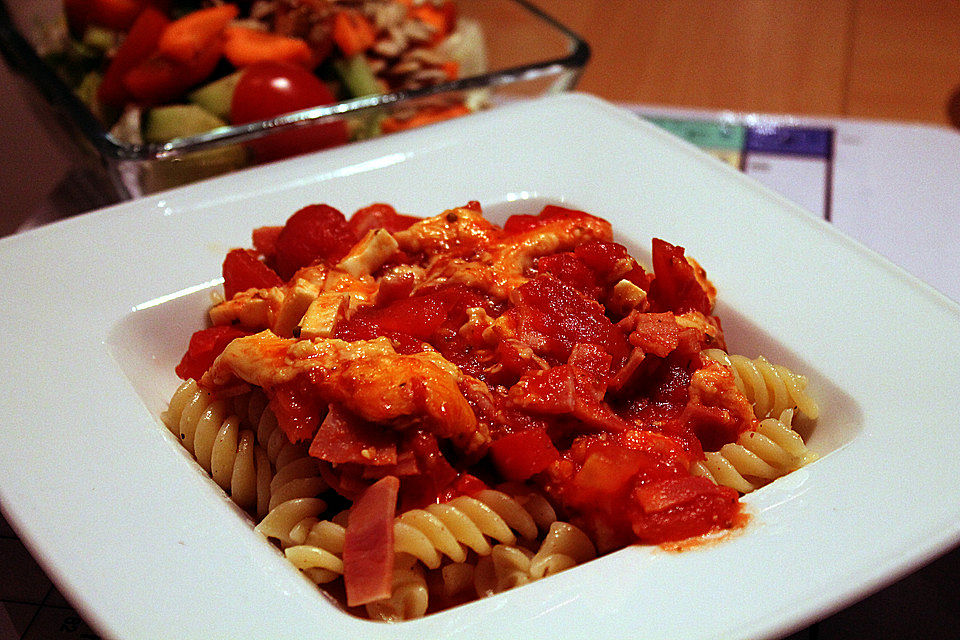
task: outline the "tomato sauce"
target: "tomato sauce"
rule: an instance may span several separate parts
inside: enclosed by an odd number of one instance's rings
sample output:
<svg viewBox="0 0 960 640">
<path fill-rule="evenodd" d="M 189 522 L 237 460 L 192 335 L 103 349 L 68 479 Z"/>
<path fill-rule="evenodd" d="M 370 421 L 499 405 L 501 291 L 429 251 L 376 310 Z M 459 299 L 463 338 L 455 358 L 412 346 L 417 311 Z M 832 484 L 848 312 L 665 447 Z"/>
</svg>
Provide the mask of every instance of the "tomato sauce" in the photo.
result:
<svg viewBox="0 0 960 640">
<path fill-rule="evenodd" d="M 654 239 L 650 273 L 604 231 L 603 221 L 583 212 L 548 205 L 540 214 L 512 216 L 501 228 L 477 219 L 478 203 L 466 207 L 424 220 L 398 214 L 390 205 L 370 205 L 349 218 L 329 205 L 311 205 L 296 212 L 283 227 L 265 227 L 254 232 L 254 249 L 232 251 L 223 265 L 229 292 L 286 287 L 298 269 L 313 265 L 333 273 L 352 245 L 375 228 L 387 229 L 398 245 L 360 276 L 374 294 L 350 301 L 326 338 L 333 362 L 264 389 L 280 425 L 292 442 L 307 442 L 331 488 L 350 501 L 385 477 L 397 478 L 397 504 L 401 511 L 506 483 L 523 482 L 549 495 L 563 516 L 587 531 L 601 551 L 633 543 L 662 544 L 734 527 L 741 521 L 737 492 L 691 473 L 693 464 L 738 436 L 749 424 L 699 353 L 723 340 L 713 309 L 714 290 L 697 264 L 687 259 L 682 248 Z M 250 333 L 249 328 L 220 327 L 197 334 L 182 369 L 198 377 L 223 348 L 221 342 Z M 396 403 L 395 411 L 375 420 L 347 402 L 354 388 L 376 397 L 376 385 L 390 383 L 379 397 Z M 436 426 L 449 416 L 451 393 L 458 395 L 464 424 L 473 419 L 474 433 L 451 435 Z M 355 358 L 384 358 L 373 347 L 390 350 L 391 375 L 377 375 L 375 367 L 357 368 Z M 630 291 L 629 304 L 611 302 L 618 287 Z M 434 363 L 424 369 L 424 355 Z"/>
</svg>

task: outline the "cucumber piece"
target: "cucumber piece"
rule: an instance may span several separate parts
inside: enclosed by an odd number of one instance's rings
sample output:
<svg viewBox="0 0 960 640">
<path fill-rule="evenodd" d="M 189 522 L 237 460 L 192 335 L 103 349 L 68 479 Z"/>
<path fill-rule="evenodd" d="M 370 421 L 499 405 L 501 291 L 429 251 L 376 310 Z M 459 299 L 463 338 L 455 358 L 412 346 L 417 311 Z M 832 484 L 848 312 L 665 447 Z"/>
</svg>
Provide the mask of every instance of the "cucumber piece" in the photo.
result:
<svg viewBox="0 0 960 640">
<path fill-rule="evenodd" d="M 361 53 L 347 59 L 334 61 L 333 65 L 334 69 L 349 97 L 353 98 L 381 94 L 386 91 L 386 87 L 382 81 L 377 78 L 367 60 Z M 350 119 L 349 123 L 351 140 L 361 140 L 379 136 L 381 132 L 380 125 L 384 115 L 378 112 L 370 112 Z"/>
<path fill-rule="evenodd" d="M 188 96 L 190 102 L 200 106 L 208 112 L 226 121 L 229 121 L 233 93 L 243 71 L 237 71 L 228 75 L 204 85 L 191 92 Z"/>
<path fill-rule="evenodd" d="M 148 142 L 161 143 L 202 133 L 226 125 L 225 121 L 195 104 L 179 104 L 158 107 L 151 109 L 146 115 L 146 120 L 144 124 L 144 139 Z"/>
<path fill-rule="evenodd" d="M 99 52 L 105 53 L 116 47 L 119 41 L 119 32 L 94 25 L 90 25 L 83 34 L 82 42 L 85 46 L 89 47 Z"/>
<path fill-rule="evenodd" d="M 385 89 L 384 85 L 376 76 L 366 59 L 361 53 L 347 59 L 334 61 L 334 67 L 348 93 L 353 97 L 359 97 L 384 93 Z"/>
<path fill-rule="evenodd" d="M 380 136 L 382 132 L 381 127 L 382 122 L 386 115 L 378 111 L 374 111 L 351 119 L 348 123 L 350 134 L 350 139 L 354 141 L 370 139 Z"/>
<path fill-rule="evenodd" d="M 85 75 L 75 90 L 76 96 L 93 111 L 98 110 L 97 91 L 102 80 L 102 75 L 94 70 Z"/>
<path fill-rule="evenodd" d="M 246 148 L 240 144 L 231 144 L 193 152 L 180 157 L 164 159 L 151 163 L 144 177 L 144 184 L 150 192 L 174 187 L 241 168 L 246 165 L 248 160 Z M 174 139 L 198 134 L 226 125 L 226 122 L 196 104 L 179 104 L 153 108 L 146 115 L 144 126 L 144 139 L 148 142 L 167 142 Z"/>
</svg>

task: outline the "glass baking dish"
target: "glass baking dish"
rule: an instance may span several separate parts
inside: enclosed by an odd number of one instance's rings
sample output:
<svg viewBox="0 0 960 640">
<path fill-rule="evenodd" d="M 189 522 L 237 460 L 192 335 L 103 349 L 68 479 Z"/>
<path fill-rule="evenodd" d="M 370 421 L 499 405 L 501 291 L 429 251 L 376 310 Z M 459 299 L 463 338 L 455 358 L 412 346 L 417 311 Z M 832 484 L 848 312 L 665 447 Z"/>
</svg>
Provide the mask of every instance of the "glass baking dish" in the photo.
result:
<svg viewBox="0 0 960 640">
<path fill-rule="evenodd" d="M 481 60 L 471 69 L 462 69 L 458 79 L 427 87 L 361 96 L 328 105 L 287 113 L 270 119 L 239 125 L 227 124 L 199 134 L 176 138 L 163 142 L 126 142 L 113 134 L 43 58 L 49 47 L 51 25 L 62 24 L 62 0 L 0 0 L 0 48 L 9 66 L 25 80 L 21 84 L 44 123 L 55 128 L 76 155 L 96 167 L 116 190 L 116 200 L 130 199 L 260 163 L 253 154 L 245 153 L 252 141 L 267 139 L 295 130 L 299 133 L 345 118 L 353 132 L 372 129 L 366 123 L 457 99 L 477 110 L 508 102 L 572 89 L 591 54 L 588 46 L 579 36 L 526 0 L 456 0 L 458 21 L 466 21 L 482 35 Z"/>
</svg>

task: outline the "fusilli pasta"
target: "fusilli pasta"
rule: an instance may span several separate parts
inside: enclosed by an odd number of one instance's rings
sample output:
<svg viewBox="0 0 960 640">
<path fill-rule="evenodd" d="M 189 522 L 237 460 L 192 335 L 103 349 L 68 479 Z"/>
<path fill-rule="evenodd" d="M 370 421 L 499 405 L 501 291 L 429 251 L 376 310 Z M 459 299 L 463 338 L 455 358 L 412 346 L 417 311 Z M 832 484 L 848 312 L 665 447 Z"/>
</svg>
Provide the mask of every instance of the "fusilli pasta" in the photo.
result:
<svg viewBox="0 0 960 640">
<path fill-rule="evenodd" d="M 468 549 L 483 557 L 493 552 L 488 538 L 510 546 L 516 543 L 518 533 L 523 539 L 532 540 L 538 535 L 538 523 L 517 499 L 495 490 L 484 490 L 473 496 L 460 496 L 446 503 L 428 505 L 424 508 L 407 511 L 397 518 L 394 528 L 395 550 L 413 555 L 429 569 L 439 568 L 443 555 L 455 562 L 465 562 Z M 535 502 L 535 506 L 542 514 L 542 505 Z"/>
<path fill-rule="evenodd" d="M 421 617 L 426 614 L 429 604 L 429 592 L 423 569 L 417 562 L 415 558 L 399 556 L 394 570 L 391 597 L 364 605 L 370 619 L 392 622 L 414 619 Z"/>
<path fill-rule="evenodd" d="M 735 443 L 727 443 L 717 452 L 705 452 L 705 460 L 696 462 L 691 473 L 713 479 L 716 483 L 747 493 L 816 459 L 816 455 L 807 448 L 799 434 L 792 429 L 793 409 L 787 409 L 777 418 L 767 418 L 761 421 L 757 430 L 743 432 Z"/>
<path fill-rule="evenodd" d="M 244 509 L 256 512 L 265 512 L 268 499 L 271 470 L 267 452 L 257 444 L 255 433 L 250 429 L 242 428 L 240 419 L 223 400 L 215 401 L 191 379 L 182 383 L 172 397 L 168 409 L 161 417 L 167 427 L 237 505 Z"/>
<path fill-rule="evenodd" d="M 549 530 L 535 555 L 531 558 L 529 571 L 532 578 L 537 579 L 556 573 L 571 567 L 588 561 L 596 557 L 596 550 L 594 544 L 584 532 L 570 523 L 557 521 L 550 525 Z"/>
<path fill-rule="evenodd" d="M 536 553 L 524 547 L 502 544 L 494 546 L 491 554 L 478 560 L 474 575 L 474 586 L 478 597 L 484 597 L 535 581 L 596 558 L 596 549 L 589 537 L 580 529 L 568 522 L 554 521 Z"/>
<path fill-rule="evenodd" d="M 733 372 L 738 388 L 753 403 L 755 413 L 758 419 L 779 416 L 787 409 L 796 408 L 809 419 L 816 419 L 819 412 L 816 402 L 805 392 L 807 381 L 805 377 L 792 372 L 784 366 L 772 364 L 762 356 L 752 359 L 741 355 L 731 354 L 719 349 L 705 349 L 704 355 L 729 367 Z"/>
</svg>

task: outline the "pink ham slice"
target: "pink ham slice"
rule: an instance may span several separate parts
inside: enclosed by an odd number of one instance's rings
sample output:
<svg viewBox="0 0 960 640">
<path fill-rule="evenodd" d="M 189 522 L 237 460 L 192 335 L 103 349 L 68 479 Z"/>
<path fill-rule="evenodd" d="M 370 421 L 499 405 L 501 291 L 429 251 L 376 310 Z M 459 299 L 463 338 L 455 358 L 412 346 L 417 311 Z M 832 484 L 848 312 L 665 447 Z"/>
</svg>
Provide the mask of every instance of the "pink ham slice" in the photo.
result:
<svg viewBox="0 0 960 640">
<path fill-rule="evenodd" d="M 392 590 L 392 578 L 394 566 L 394 544 L 393 527 L 399 487 L 399 478 L 388 475 L 370 486 L 351 507 L 343 549 L 344 579 L 348 606 L 358 606 L 390 597 Z"/>
</svg>

